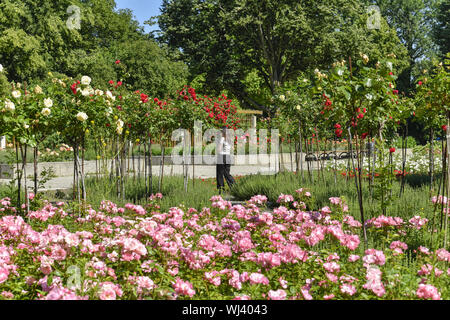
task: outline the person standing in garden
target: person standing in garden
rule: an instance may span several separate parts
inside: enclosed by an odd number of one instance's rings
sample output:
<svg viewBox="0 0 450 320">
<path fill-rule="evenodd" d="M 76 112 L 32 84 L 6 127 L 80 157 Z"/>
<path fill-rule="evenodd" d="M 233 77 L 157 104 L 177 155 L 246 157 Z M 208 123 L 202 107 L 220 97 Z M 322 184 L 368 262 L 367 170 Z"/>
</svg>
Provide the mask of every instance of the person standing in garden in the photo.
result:
<svg viewBox="0 0 450 320">
<path fill-rule="evenodd" d="M 224 177 L 228 185 L 231 189 L 235 182 L 234 178 L 230 175 L 231 163 L 231 146 L 230 142 L 228 138 L 227 127 L 222 127 L 221 133 L 221 137 L 219 139 L 217 147 L 217 157 L 216 172 L 217 186 L 220 195 L 224 190 Z"/>
</svg>

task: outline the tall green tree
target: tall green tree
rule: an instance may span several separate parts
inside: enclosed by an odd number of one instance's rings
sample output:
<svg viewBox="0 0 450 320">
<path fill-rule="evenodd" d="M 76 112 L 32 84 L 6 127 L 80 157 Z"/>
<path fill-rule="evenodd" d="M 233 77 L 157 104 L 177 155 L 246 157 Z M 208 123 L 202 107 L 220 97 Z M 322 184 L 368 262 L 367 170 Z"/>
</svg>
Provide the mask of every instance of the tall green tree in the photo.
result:
<svg viewBox="0 0 450 320">
<path fill-rule="evenodd" d="M 185 75 L 179 63 L 173 63 L 167 52 L 159 48 L 153 38 L 144 32 L 143 27 L 134 19 L 131 10 L 117 10 L 115 0 L 20 0 L 1 0 L 0 5 L 0 63 L 6 68 L 8 80 L 18 82 L 40 80 L 50 71 L 73 77 L 88 75 L 92 77 L 94 86 L 106 86 L 109 80 L 115 80 L 120 76 L 113 61 L 129 59 L 133 78 L 141 80 L 132 82 L 140 89 L 158 91 L 155 86 L 160 86 L 161 90 L 174 90 L 175 84 L 167 79 L 177 79 L 183 83 Z M 68 10 L 70 6 L 77 6 L 79 10 Z M 79 28 L 76 22 L 79 17 Z M 76 28 L 71 28 L 72 23 Z"/>
<path fill-rule="evenodd" d="M 436 13 L 436 22 L 433 27 L 433 36 L 436 42 L 440 49 L 441 56 L 444 57 L 450 50 L 450 0 L 442 0 L 437 8 Z"/>
<path fill-rule="evenodd" d="M 326 0 L 263 0 L 259 1 L 243 0 L 164 0 L 158 20 L 162 34 L 159 40 L 167 44 L 175 50 L 180 50 L 193 76 L 203 74 L 206 79 L 205 83 L 211 91 L 228 89 L 245 104 L 270 112 L 267 101 L 260 101 L 250 94 L 245 85 L 249 83 L 249 76 L 254 78 L 255 72 L 272 95 L 285 83 L 298 77 L 300 73 L 313 70 L 317 67 L 327 67 L 334 61 L 358 56 L 361 51 L 375 59 L 393 52 L 401 58 L 405 55 L 405 51 L 392 29 L 383 22 L 381 30 L 369 30 L 366 25 L 367 15 L 364 7 L 360 1 Z"/>
<path fill-rule="evenodd" d="M 397 35 L 406 48 L 408 53 L 409 67 L 404 70 L 399 76 L 398 85 L 400 90 L 404 92 L 409 93 L 414 90 L 415 78 L 419 75 L 423 68 L 428 68 L 431 60 L 436 54 L 436 47 L 433 41 L 432 34 L 432 30 L 434 22 L 434 15 L 438 1 L 436 0 L 378 0 L 371 2 L 379 6 L 382 15 L 387 21 L 390 26 L 397 31 Z"/>
<path fill-rule="evenodd" d="M 163 98 L 175 97 L 176 91 L 182 89 L 185 84 L 188 74 L 187 66 L 181 62 L 174 62 L 168 59 L 169 55 L 166 49 L 159 47 L 155 41 L 144 39 L 135 40 L 118 43 L 111 49 L 120 60 L 124 62 L 126 68 L 124 76 L 124 81 L 133 88 L 137 90 L 146 90 L 148 94 L 154 97 Z"/>
</svg>

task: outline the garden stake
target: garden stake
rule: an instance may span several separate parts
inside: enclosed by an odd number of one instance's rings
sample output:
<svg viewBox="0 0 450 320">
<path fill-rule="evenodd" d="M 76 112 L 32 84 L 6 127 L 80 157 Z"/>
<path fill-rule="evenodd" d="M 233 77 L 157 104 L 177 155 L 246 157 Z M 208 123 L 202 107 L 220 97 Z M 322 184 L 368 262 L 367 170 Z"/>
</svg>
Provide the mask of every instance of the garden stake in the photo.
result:
<svg viewBox="0 0 450 320">
<path fill-rule="evenodd" d="M 18 187 L 17 200 L 17 205 L 20 206 L 21 202 L 21 186 L 22 172 L 23 171 L 19 170 L 19 148 L 18 144 L 19 144 L 14 138 L 14 142 L 16 153 L 16 170 Z"/>
<path fill-rule="evenodd" d="M 144 176 L 145 190 L 145 194 L 147 198 L 149 196 L 148 191 L 149 190 L 148 188 L 147 171 L 148 167 L 147 150 L 146 152 L 147 147 L 147 143 L 145 140 L 144 145 Z M 151 152 L 151 146 L 150 148 L 150 154 Z"/>
<path fill-rule="evenodd" d="M 149 183 L 150 195 L 154 194 L 153 193 L 153 176 L 152 157 L 152 142 L 150 132 L 148 133 L 149 149 L 149 159 L 148 163 L 149 169 Z"/>
<path fill-rule="evenodd" d="M 300 167 L 302 183 L 304 182 L 303 162 L 303 157 L 302 136 L 302 124 L 300 119 L 299 122 L 299 139 L 300 157 Z M 309 164 L 308 166 L 308 172 L 309 170 Z M 298 170 L 298 165 L 297 167 L 297 172 Z"/>
<path fill-rule="evenodd" d="M 360 189 L 358 186 L 358 180 L 356 174 L 356 170 L 355 173 L 355 182 L 356 188 L 358 195 L 358 199 L 360 210 L 361 217 L 363 229 L 364 239 L 365 249 L 367 249 L 367 238 L 365 221 L 362 200 L 362 194 L 360 193 Z M 349 138 L 350 144 L 350 149 L 353 167 L 353 170 L 355 170 L 354 160 L 353 156 L 352 141 L 351 129 L 352 128 L 348 127 Z"/>
<path fill-rule="evenodd" d="M 406 180 L 405 177 L 406 164 L 407 156 L 407 140 L 408 128 L 408 124 L 406 123 L 404 131 L 404 133 L 402 141 L 402 161 L 403 159 L 402 166 L 402 176 L 400 192 L 400 198 L 402 194 L 403 194 Z"/>
<path fill-rule="evenodd" d="M 447 155 L 449 158 L 449 160 L 447 164 L 447 198 L 450 192 L 450 178 L 449 180 L 450 174 L 450 148 L 448 147 L 450 144 L 450 113 L 448 110 L 447 113 L 447 133 L 446 137 L 447 143 Z M 447 245 L 448 227 L 448 221 L 449 211 L 448 213 L 449 208 L 448 204 L 448 200 L 447 199 L 446 208 L 445 218 L 444 239 L 444 249 L 447 249 Z"/>
<path fill-rule="evenodd" d="M 434 165 L 434 131 L 432 127 L 430 130 L 430 146 L 429 150 L 430 164 L 429 162 L 430 168 L 430 194 L 432 191 L 433 187 L 433 183 Z"/>
</svg>

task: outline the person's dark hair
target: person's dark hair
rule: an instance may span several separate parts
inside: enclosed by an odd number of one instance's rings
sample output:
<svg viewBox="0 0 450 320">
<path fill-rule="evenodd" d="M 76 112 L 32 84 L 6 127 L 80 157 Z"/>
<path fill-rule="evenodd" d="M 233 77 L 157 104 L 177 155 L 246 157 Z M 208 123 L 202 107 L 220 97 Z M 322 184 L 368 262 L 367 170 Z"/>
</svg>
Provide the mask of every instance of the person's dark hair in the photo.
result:
<svg viewBox="0 0 450 320">
<path fill-rule="evenodd" d="M 224 125 L 221 129 L 222 135 L 225 136 L 228 128 L 225 126 Z"/>
</svg>

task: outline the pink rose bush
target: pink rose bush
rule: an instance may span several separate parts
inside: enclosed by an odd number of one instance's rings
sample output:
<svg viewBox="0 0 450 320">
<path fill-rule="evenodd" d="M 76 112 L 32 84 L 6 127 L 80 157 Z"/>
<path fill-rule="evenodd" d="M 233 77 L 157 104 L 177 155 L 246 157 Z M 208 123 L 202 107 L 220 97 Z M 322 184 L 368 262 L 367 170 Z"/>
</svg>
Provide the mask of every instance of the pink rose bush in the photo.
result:
<svg viewBox="0 0 450 320">
<path fill-rule="evenodd" d="M 336 197 L 318 211 L 308 211 L 312 194 L 300 188 L 292 195 L 280 195 L 277 208 L 268 209 L 266 195 L 256 195 L 243 205 L 233 205 L 219 196 L 211 197 L 211 205 L 200 209 L 172 207 L 168 212 L 159 211 L 158 204 L 163 195 L 154 195 L 145 206 L 127 204 L 122 208 L 109 201 L 103 201 L 98 208 L 88 207 L 82 214 L 72 213 L 70 207 L 63 203 L 56 205 L 44 202 L 41 208 L 30 212 L 25 218 L 16 215 L 9 199 L 0 199 L 0 299 L 82 300 L 87 299 L 113 300 L 122 299 L 214 299 L 244 300 L 251 299 L 289 300 L 337 299 L 448 299 L 449 295 L 450 253 L 444 248 L 431 249 L 408 241 L 408 235 L 426 231 L 428 221 L 419 215 L 405 221 L 397 217 L 377 216 L 366 221 L 367 233 L 377 235 L 377 241 L 365 249 L 361 240 L 363 224 L 348 213 L 348 207 L 344 199 Z"/>
</svg>

